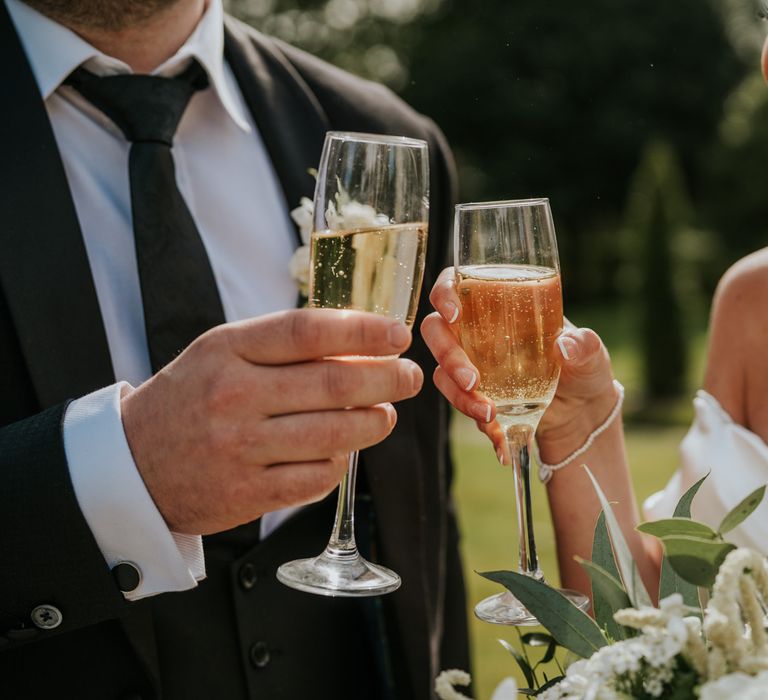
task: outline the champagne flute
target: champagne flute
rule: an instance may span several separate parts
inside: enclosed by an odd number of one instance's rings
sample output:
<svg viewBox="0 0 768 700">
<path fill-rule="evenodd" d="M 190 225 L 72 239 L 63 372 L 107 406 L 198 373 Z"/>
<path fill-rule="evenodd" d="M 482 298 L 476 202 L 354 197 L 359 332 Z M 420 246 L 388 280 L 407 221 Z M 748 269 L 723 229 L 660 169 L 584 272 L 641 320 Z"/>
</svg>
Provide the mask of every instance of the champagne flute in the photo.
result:
<svg viewBox="0 0 768 700">
<path fill-rule="evenodd" d="M 319 168 L 314 201 L 314 231 L 311 238 L 310 306 L 368 311 L 398 319 L 412 327 L 415 318 L 424 270 L 428 225 L 428 150 L 426 141 L 402 137 L 329 131 L 326 138 Z M 324 552 L 317 557 L 289 562 L 278 568 L 277 577 L 284 585 L 319 595 L 353 597 L 379 595 L 396 590 L 402 581 L 395 572 L 363 559 L 357 548 L 354 531 L 354 502 L 358 455 L 350 453 L 348 471 L 340 485 L 336 515 L 330 540 Z"/>
<path fill-rule="evenodd" d="M 556 238 L 548 199 L 532 199 L 457 205 L 455 222 L 455 266 L 458 292 L 462 307 L 459 329 L 460 344 L 480 372 L 479 390 L 496 403 L 498 421 L 505 437 L 505 462 L 512 465 L 514 474 L 519 542 L 519 572 L 543 581 L 534 538 L 530 482 L 532 440 L 540 419 L 554 396 L 559 377 L 559 364 L 556 358 L 556 341 L 563 328 L 562 294 Z M 474 608 L 479 619 L 498 624 L 523 625 L 538 624 L 535 618 L 509 591 L 484 599 Z M 578 592 L 563 590 L 563 594 L 583 610 L 587 608 L 589 599 Z"/>
</svg>

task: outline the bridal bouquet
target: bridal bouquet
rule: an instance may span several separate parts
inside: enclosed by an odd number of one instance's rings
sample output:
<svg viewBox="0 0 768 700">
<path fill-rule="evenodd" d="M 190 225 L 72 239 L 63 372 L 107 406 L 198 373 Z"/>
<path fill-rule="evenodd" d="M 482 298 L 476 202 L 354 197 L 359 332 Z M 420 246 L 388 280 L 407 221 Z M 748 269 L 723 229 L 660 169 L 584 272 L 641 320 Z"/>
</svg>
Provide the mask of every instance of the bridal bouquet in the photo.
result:
<svg viewBox="0 0 768 700">
<path fill-rule="evenodd" d="M 681 499 L 672 518 L 641 524 L 638 529 L 661 539 L 665 552 L 661 569 L 659 607 L 653 606 L 607 499 L 589 473 L 603 508 L 594 533 L 592 561 L 580 560 L 592 582 L 594 620 L 545 583 L 513 572 L 490 572 L 482 575 L 507 587 L 538 619 L 550 634 L 523 634 L 523 645 L 547 647 L 541 662 L 534 664 L 508 644 L 502 642 L 518 662 L 529 687 L 520 689 L 510 677 L 497 689 L 492 700 L 513 700 L 520 694 L 547 700 L 620 700 L 662 698 L 672 700 L 755 700 L 768 698 L 768 639 L 765 628 L 765 611 L 768 604 L 768 568 L 763 555 L 730 544 L 722 537 L 742 522 L 763 500 L 765 486 L 750 494 L 724 518 L 717 530 L 690 518 L 690 505 L 703 480 L 696 483 Z M 454 686 L 469 685 L 469 675 L 456 670 L 443 672 L 436 681 L 436 691 L 443 700 L 466 698 Z M 566 648 L 574 660 L 557 677 L 549 678 L 536 671 L 540 664 L 554 659 L 558 647 Z"/>
</svg>

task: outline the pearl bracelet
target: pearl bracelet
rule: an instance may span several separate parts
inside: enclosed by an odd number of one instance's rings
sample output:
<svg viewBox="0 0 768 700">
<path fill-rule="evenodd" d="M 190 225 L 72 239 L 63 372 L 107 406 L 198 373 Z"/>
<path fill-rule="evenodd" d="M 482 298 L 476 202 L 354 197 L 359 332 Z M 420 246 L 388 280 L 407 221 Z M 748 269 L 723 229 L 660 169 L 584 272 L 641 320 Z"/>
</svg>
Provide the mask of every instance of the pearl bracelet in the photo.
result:
<svg viewBox="0 0 768 700">
<path fill-rule="evenodd" d="M 590 449 L 596 439 L 607 429 L 620 413 L 623 403 L 625 391 L 623 386 L 619 381 L 614 379 L 612 384 L 618 392 L 618 397 L 615 405 L 606 420 L 589 435 L 583 445 L 572 453 L 565 459 L 557 463 L 552 465 L 544 463 L 539 459 L 539 468 L 538 475 L 541 482 L 547 484 L 551 479 L 554 473 L 568 465 Z"/>
</svg>

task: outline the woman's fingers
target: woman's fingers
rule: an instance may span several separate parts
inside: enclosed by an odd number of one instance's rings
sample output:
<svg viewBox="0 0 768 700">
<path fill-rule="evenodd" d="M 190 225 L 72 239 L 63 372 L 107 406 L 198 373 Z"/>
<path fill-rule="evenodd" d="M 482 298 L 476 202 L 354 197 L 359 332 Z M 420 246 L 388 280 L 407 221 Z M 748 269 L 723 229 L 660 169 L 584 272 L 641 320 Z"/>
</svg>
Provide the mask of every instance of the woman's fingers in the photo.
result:
<svg viewBox="0 0 768 700">
<path fill-rule="evenodd" d="M 593 330 L 586 328 L 576 328 L 570 323 L 556 341 L 563 359 L 563 367 L 572 370 L 585 367 L 600 357 L 603 346 L 601 339 Z"/>
<path fill-rule="evenodd" d="M 437 388 L 455 408 L 476 421 L 480 424 L 486 424 L 490 422 L 495 414 L 495 408 L 490 401 L 477 392 L 473 391 L 464 391 L 458 386 L 442 367 L 438 366 L 434 372 L 433 379 Z"/>
<path fill-rule="evenodd" d="M 422 337 L 438 363 L 462 391 L 471 391 L 476 388 L 479 380 L 479 372 L 470 361 L 450 328 L 440 314 L 432 313 L 425 318 L 421 326 Z"/>
<path fill-rule="evenodd" d="M 478 430 L 486 435 L 491 440 L 498 459 L 501 464 L 509 464 L 509 460 L 507 448 L 502 429 L 497 420 L 494 420 L 488 423 L 484 423 L 480 421 L 476 421 Z"/>
<path fill-rule="evenodd" d="M 440 274 L 430 293 L 430 301 L 432 305 L 445 320 L 449 324 L 454 324 L 459 318 L 461 314 L 461 305 L 456 291 L 454 269 L 451 267 L 443 270 Z"/>
</svg>

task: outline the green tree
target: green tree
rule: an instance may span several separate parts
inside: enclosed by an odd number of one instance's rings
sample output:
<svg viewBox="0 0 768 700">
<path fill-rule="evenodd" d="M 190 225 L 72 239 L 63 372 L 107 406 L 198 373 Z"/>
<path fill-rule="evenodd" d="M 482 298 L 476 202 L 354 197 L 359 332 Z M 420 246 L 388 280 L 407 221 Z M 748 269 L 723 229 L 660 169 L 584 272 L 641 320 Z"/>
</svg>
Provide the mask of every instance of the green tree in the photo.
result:
<svg viewBox="0 0 768 700">
<path fill-rule="evenodd" d="M 719 129 L 720 139 L 707 152 L 707 166 L 705 170 L 703 210 L 712 228 L 717 232 L 722 242 L 723 254 L 720 263 L 710 276 L 712 286 L 723 268 L 738 258 L 768 244 L 768 199 L 765 188 L 765 175 L 768 158 L 768 90 L 762 76 L 756 72 L 743 81 L 727 100 L 725 114 Z"/>
<path fill-rule="evenodd" d="M 682 301 L 680 291 L 683 266 L 677 255 L 677 240 L 688 224 L 691 215 L 682 175 L 673 152 L 665 143 L 656 141 L 649 144 L 633 178 L 627 209 L 626 250 L 638 273 L 637 302 L 639 312 L 638 343 L 642 353 L 645 396 L 648 401 L 679 396 L 685 389 L 687 354 Z"/>
<path fill-rule="evenodd" d="M 462 200 L 550 196 L 558 230 L 568 301 L 611 295 L 611 274 L 598 274 L 610 269 L 616 258 L 614 231 L 619 229 L 629 180 L 650 135 L 658 135 L 673 145 L 682 162 L 695 202 L 701 194 L 702 156 L 716 136 L 724 99 L 741 80 L 746 68 L 727 35 L 720 1 L 573 0 L 477 0 L 229 0 L 229 7 L 265 31 L 277 35 L 356 73 L 385 82 L 443 127 L 458 157 Z M 735 8 L 740 0 L 727 0 Z"/>
</svg>

